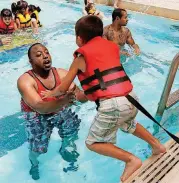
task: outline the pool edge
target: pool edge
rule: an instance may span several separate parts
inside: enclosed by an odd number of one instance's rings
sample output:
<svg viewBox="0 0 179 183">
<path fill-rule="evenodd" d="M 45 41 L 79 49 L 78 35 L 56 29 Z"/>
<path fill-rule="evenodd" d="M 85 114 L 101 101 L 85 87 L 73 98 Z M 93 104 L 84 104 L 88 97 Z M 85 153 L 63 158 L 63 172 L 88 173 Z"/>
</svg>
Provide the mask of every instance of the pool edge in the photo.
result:
<svg viewBox="0 0 179 183">
<path fill-rule="evenodd" d="M 123 1 L 122 0 L 121 5 L 122 8 L 134 11 L 139 12 L 156 16 L 158 16 L 175 20 L 179 20 L 179 10 L 176 9 L 172 9 L 161 7 L 151 5 L 143 4 L 135 2 L 131 2 Z M 113 1 L 111 0 L 95 0 L 96 3 L 100 4 L 104 4 L 109 6 L 113 6 Z"/>
</svg>

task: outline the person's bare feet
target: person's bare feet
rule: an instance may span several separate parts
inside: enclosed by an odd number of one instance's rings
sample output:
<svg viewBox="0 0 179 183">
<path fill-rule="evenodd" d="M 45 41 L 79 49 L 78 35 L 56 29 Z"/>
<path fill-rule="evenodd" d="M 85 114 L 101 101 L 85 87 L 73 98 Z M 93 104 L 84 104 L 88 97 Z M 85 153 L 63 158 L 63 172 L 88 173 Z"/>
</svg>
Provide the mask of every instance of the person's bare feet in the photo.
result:
<svg viewBox="0 0 179 183">
<path fill-rule="evenodd" d="M 165 153 L 166 151 L 166 149 L 164 145 L 162 145 L 159 141 L 156 145 L 152 146 L 152 149 L 153 155 L 158 155 L 162 153 Z"/>
<path fill-rule="evenodd" d="M 121 181 L 123 182 L 129 178 L 134 172 L 142 166 L 142 161 L 138 158 L 134 156 L 132 156 L 130 161 L 126 163 L 124 171 L 121 177 Z"/>
</svg>

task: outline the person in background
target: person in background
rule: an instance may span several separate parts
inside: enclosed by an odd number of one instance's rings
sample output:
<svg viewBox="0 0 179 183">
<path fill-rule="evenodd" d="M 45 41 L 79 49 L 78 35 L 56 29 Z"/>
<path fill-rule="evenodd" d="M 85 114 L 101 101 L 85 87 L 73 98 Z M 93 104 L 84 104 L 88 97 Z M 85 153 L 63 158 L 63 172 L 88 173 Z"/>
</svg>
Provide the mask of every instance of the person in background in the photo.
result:
<svg viewBox="0 0 179 183">
<path fill-rule="evenodd" d="M 84 5 L 85 5 L 82 11 L 82 12 L 84 16 L 89 14 L 87 12 L 86 10 L 85 10 L 88 4 L 90 3 L 94 3 L 93 0 L 84 0 Z"/>
<path fill-rule="evenodd" d="M 86 6 L 90 3 L 94 3 L 94 1 L 92 0 L 84 0 L 85 7 Z"/>
<path fill-rule="evenodd" d="M 88 3 L 88 4 L 85 8 L 86 11 L 88 15 L 93 15 L 97 16 L 102 19 L 104 18 L 104 14 L 101 12 L 97 10 L 96 9 L 95 4 L 93 3 Z"/>
<path fill-rule="evenodd" d="M 72 105 L 75 100 L 86 103 L 87 99 L 83 92 L 73 83 L 70 88 L 68 93 L 62 97 L 57 98 L 53 97 L 42 99 L 41 92 L 47 90 L 45 89 L 51 90 L 59 86 L 68 72 L 64 69 L 52 67 L 52 61 L 51 56 L 47 48 L 43 45 L 39 43 L 35 43 L 29 48 L 28 53 L 29 61 L 31 65 L 32 69 L 26 72 L 20 76 L 17 82 L 18 89 L 21 95 L 21 109 L 24 114 L 26 131 L 29 144 L 29 159 L 31 163 L 31 168 L 29 173 L 35 181 L 40 178 L 39 171 L 39 163 L 38 159 L 39 155 L 46 153 L 48 149 L 48 146 L 51 134 L 54 127 L 57 127 L 59 131 L 58 132 L 62 140 L 62 144 L 59 152 L 65 161 L 72 163 L 76 162 L 79 155 L 77 151 L 76 145 L 74 141 L 77 139 L 79 127 L 81 121 L 75 113 L 68 106 Z"/>
<path fill-rule="evenodd" d="M 0 19 L 0 34 L 12 34 L 17 28 L 16 24 L 13 19 L 11 10 L 7 9 L 3 9 L 1 12 Z"/>
<path fill-rule="evenodd" d="M 42 26 L 39 19 L 39 14 L 41 10 L 40 7 L 36 7 L 35 5 L 29 5 L 28 7 L 28 11 L 31 17 L 32 24 L 34 22 L 36 22 L 34 26 L 35 26 L 37 23 L 38 27 L 42 27 Z"/>
<path fill-rule="evenodd" d="M 15 15 L 15 19 L 17 26 L 18 29 L 24 29 L 29 28 L 31 27 L 33 31 L 33 33 L 38 33 L 38 27 L 37 22 L 33 22 L 32 24 L 30 13 L 29 15 L 28 8 L 28 3 L 25 1 L 21 0 L 16 3 L 13 3 L 11 6 L 11 10 L 12 8 Z"/>
<path fill-rule="evenodd" d="M 102 155 L 111 157 L 125 162 L 125 168 L 121 178 L 122 182 L 128 179 L 135 171 L 141 167 L 142 161 L 133 154 L 126 151 L 116 146 L 116 138 L 118 129 L 120 129 L 127 133 L 131 133 L 135 136 L 140 138 L 150 144 L 152 148 L 153 154 L 158 155 L 166 152 L 166 148 L 139 123 L 135 119 L 137 114 L 137 110 L 133 104 L 129 102 L 126 96 L 129 95 L 137 99 L 137 97 L 133 91 L 133 86 L 129 78 L 125 72 L 120 61 L 120 54 L 118 46 L 114 43 L 103 38 L 102 39 L 103 31 L 103 24 L 101 19 L 92 15 L 90 16 L 85 16 L 78 20 L 75 26 L 76 38 L 76 42 L 79 48 L 74 53 L 74 59 L 71 65 L 68 73 L 62 82 L 63 83 L 53 90 L 40 92 L 45 97 L 59 96 L 66 93 L 71 84 L 75 78 L 77 76 L 88 99 L 96 103 L 98 108 L 96 116 L 95 116 L 89 131 L 86 141 L 86 145 L 90 150 Z"/>
<path fill-rule="evenodd" d="M 122 0 L 114 0 L 114 5 L 112 6 L 116 9 L 120 8 L 123 9 L 124 8 L 122 4 Z"/>
<path fill-rule="evenodd" d="M 104 26 L 103 37 L 106 39 L 112 41 L 117 44 L 120 48 L 122 56 L 123 55 L 130 56 L 130 55 L 128 52 L 124 50 L 124 45 L 127 44 L 134 49 L 134 53 L 137 55 L 141 54 L 140 53 L 140 49 L 138 45 L 135 42 L 132 36 L 131 32 L 126 26 L 128 22 L 128 19 L 126 10 L 117 8 L 119 9 L 115 9 L 112 14 L 112 24 L 108 25 L 105 28 Z"/>
<path fill-rule="evenodd" d="M 16 18 L 17 13 L 18 14 L 17 6 L 16 3 L 12 3 L 11 6 L 11 10 L 14 17 L 15 20 Z"/>
</svg>

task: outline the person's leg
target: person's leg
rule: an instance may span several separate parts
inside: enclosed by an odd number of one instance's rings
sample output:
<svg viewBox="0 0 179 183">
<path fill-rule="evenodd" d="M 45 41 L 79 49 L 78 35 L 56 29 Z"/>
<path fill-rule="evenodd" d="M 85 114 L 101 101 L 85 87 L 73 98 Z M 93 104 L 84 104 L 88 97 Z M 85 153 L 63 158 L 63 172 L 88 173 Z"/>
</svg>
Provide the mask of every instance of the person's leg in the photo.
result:
<svg viewBox="0 0 179 183">
<path fill-rule="evenodd" d="M 37 166 L 39 163 L 38 158 L 40 154 L 41 153 L 31 151 L 30 149 L 29 152 L 29 159 L 31 163 L 33 166 Z"/>
<path fill-rule="evenodd" d="M 125 132 L 130 133 L 142 139 L 151 145 L 153 150 L 153 154 L 157 154 L 164 153 L 166 150 L 166 148 L 160 143 L 158 139 L 157 139 L 151 134 L 141 125 L 140 124 L 135 122 L 135 117 L 137 113 L 137 110 L 135 106 L 133 105 L 127 100 L 125 105 L 127 106 L 127 105 L 129 106 L 128 115 L 129 118 L 122 122 L 122 121 L 120 118 L 119 121 L 122 125 L 119 127 Z M 121 115 L 126 115 L 124 110 L 125 106 L 121 105 L 119 108 Z M 130 95 L 138 101 L 139 100 L 137 96 L 136 96 L 134 92 L 131 92 Z M 117 103 L 121 103 L 120 101 Z"/>
<path fill-rule="evenodd" d="M 126 120 L 132 117 L 129 115 L 130 109 L 129 107 L 125 105 L 121 107 L 120 108 L 120 113 L 118 108 L 118 104 L 123 105 L 123 103 L 126 103 L 126 99 L 124 97 L 119 101 L 115 98 L 109 99 L 102 101 L 100 101 L 100 105 L 98 109 L 98 112 L 90 128 L 88 136 L 86 140 L 86 144 L 89 149 L 97 153 L 117 159 L 125 162 L 126 164 L 124 171 L 122 175 L 121 180 L 124 181 L 138 169 L 142 164 L 141 160 L 132 154 L 124 150 L 119 148 L 114 145 L 112 145 L 116 143 L 116 136 L 118 128 L 120 128 L 122 123 Z"/>
<path fill-rule="evenodd" d="M 131 115 L 131 118 L 125 120 L 121 127 L 122 130 L 126 132 L 130 133 L 142 139 L 151 145 L 151 146 L 153 150 L 153 154 L 156 155 L 162 153 L 164 153 L 166 150 L 166 148 L 160 143 L 158 139 L 157 139 L 151 134 L 141 125 L 140 124 L 135 122 L 135 119 L 134 119 L 137 113 L 137 111 L 136 107 L 135 107 L 128 101 L 126 101 L 130 103 L 127 104 L 130 105 L 129 116 Z M 129 94 L 136 99 L 138 102 L 138 98 L 133 91 Z M 122 105 L 121 108 L 124 108 Z M 121 113 L 123 113 L 122 110 Z"/>
<path fill-rule="evenodd" d="M 136 129 L 133 134 L 134 135 L 142 139 L 150 144 L 153 150 L 153 154 L 156 155 L 160 154 L 161 153 L 165 153 L 166 151 L 166 147 L 165 149 L 164 145 L 161 144 L 158 139 L 157 139 L 150 133 L 141 125 L 138 123 L 137 122 Z"/>
<path fill-rule="evenodd" d="M 125 98 L 117 98 L 118 108 L 120 116 L 119 115 L 118 121 L 119 127 L 122 131 L 133 134 L 134 135 L 144 140 L 149 143 L 152 147 L 153 149 L 153 153 L 156 154 L 164 153 L 166 151 L 165 147 L 161 144 L 160 144 L 158 140 L 154 137 L 141 125 L 136 123 L 135 120 L 134 120 L 137 114 L 137 109 Z M 134 166 L 133 165 L 132 163 L 130 164 L 126 164 L 126 166 L 122 177 L 121 178 L 123 181 L 127 179 L 130 172 L 130 168 Z M 137 96 L 132 92 L 129 94 L 134 97 L 137 101 L 138 100 Z"/>
<path fill-rule="evenodd" d="M 26 128 L 29 145 L 29 159 L 31 163 L 31 168 L 29 172 L 33 179 L 36 180 L 40 178 L 39 173 L 38 166 L 39 162 L 38 159 L 39 155 L 47 152 L 48 145 L 50 136 L 52 131 L 53 126 L 49 123 L 48 118 L 44 117 L 46 116 L 35 114 L 37 113 L 28 113 L 26 116 Z"/>
<path fill-rule="evenodd" d="M 81 120 L 78 117 L 75 113 L 70 110 L 72 109 L 66 109 L 63 111 L 61 111 L 59 117 L 58 117 L 56 125 L 55 125 L 59 130 L 58 132 L 60 137 L 62 138 L 62 144 L 60 149 L 59 152 L 64 160 L 70 163 L 70 167 L 66 168 L 69 170 L 72 169 L 74 170 L 74 167 L 71 167 L 77 160 L 78 156 L 79 158 L 79 153 L 77 152 L 77 148 L 75 142 L 78 138 L 78 133 Z"/>
<path fill-rule="evenodd" d="M 90 149 L 92 151 L 96 152 L 96 153 L 111 157 L 125 162 L 126 163 L 124 172 L 123 173 L 121 177 L 121 181 L 124 181 L 138 169 L 140 168 L 142 164 L 141 160 L 132 154 L 117 147 L 112 144 L 108 143 L 95 143 L 91 145 L 87 144 L 86 144 L 89 150 Z"/>
<path fill-rule="evenodd" d="M 39 169 L 38 165 L 39 163 L 38 158 L 40 154 L 41 153 L 31 151 L 30 149 L 29 152 L 29 159 L 31 163 L 31 168 L 29 172 L 29 173 L 32 177 L 34 180 L 38 180 L 40 178 L 39 173 Z"/>
</svg>

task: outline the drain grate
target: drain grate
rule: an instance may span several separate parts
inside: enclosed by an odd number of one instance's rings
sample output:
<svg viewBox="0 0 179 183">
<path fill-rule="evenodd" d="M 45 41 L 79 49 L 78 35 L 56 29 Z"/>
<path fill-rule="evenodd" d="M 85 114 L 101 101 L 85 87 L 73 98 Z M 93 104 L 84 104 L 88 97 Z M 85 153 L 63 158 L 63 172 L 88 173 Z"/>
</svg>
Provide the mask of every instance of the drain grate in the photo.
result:
<svg viewBox="0 0 179 183">
<path fill-rule="evenodd" d="M 167 152 L 162 155 L 154 156 L 152 156 L 143 163 L 142 167 L 131 176 L 125 183 L 168 183 L 168 181 L 164 181 L 170 174 L 171 171 L 177 167 L 175 166 L 179 166 L 179 144 L 178 144 L 172 140 L 169 140 L 165 145 L 167 148 Z M 179 174 L 178 176 L 178 181 L 179 179 Z"/>
</svg>

